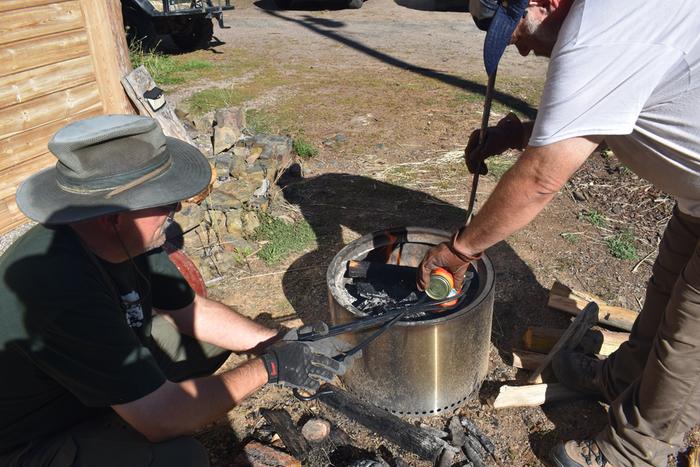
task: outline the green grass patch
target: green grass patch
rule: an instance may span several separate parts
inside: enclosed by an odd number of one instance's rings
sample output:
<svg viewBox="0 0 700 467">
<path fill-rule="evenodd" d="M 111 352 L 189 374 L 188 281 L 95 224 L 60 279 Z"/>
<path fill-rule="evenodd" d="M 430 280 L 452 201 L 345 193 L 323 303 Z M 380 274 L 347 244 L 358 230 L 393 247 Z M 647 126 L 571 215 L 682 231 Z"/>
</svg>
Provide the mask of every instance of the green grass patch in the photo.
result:
<svg viewBox="0 0 700 467">
<path fill-rule="evenodd" d="M 304 139 L 300 137 L 293 140 L 293 149 L 296 154 L 303 159 L 308 159 L 316 156 L 319 154 L 319 150 L 314 146 L 310 143 Z"/>
<path fill-rule="evenodd" d="M 286 257 L 291 253 L 303 251 L 316 242 L 316 237 L 311 227 L 305 220 L 299 221 L 293 224 L 288 224 L 267 214 L 262 213 L 258 215 L 260 220 L 260 225 L 256 230 L 254 236 L 254 240 L 267 242 L 258 253 L 258 257 L 262 259 L 266 264 L 273 264 L 278 262 Z"/>
<path fill-rule="evenodd" d="M 583 219 L 584 219 L 594 226 L 599 228 L 603 228 L 608 224 L 603 214 L 599 211 L 592 209 L 594 210 L 587 211 L 582 214 Z"/>
<path fill-rule="evenodd" d="M 512 157 L 501 155 L 496 156 L 492 156 L 486 160 L 486 164 L 488 168 L 488 175 L 489 175 L 497 179 L 500 179 L 506 171 L 510 169 L 514 163 L 514 161 Z"/>
<path fill-rule="evenodd" d="M 196 115 L 202 115 L 212 110 L 240 105 L 243 102 L 253 97 L 250 93 L 238 88 L 234 89 L 220 88 L 210 88 L 195 93 L 185 100 L 185 104 L 190 112 Z"/>
<path fill-rule="evenodd" d="M 573 244 L 576 244 L 580 242 L 582 238 L 582 234 L 579 232 L 565 232 L 560 234 L 562 238 Z"/>
<path fill-rule="evenodd" d="M 270 134 L 274 132 L 273 116 L 266 112 L 254 109 L 248 109 L 246 112 L 246 125 L 249 130 L 256 134 Z"/>
<path fill-rule="evenodd" d="M 628 231 L 624 231 L 606 239 L 605 241 L 609 251 L 613 257 L 624 260 L 636 260 L 638 257 L 635 245 L 635 238 L 632 232 Z"/>
<path fill-rule="evenodd" d="M 186 59 L 162 54 L 155 52 L 145 52 L 139 45 L 135 45 L 130 48 L 129 53 L 132 64 L 135 67 L 143 65 L 158 85 L 171 85 L 180 84 L 194 79 L 205 70 L 211 69 L 213 65 L 207 61 L 195 59 Z"/>
</svg>

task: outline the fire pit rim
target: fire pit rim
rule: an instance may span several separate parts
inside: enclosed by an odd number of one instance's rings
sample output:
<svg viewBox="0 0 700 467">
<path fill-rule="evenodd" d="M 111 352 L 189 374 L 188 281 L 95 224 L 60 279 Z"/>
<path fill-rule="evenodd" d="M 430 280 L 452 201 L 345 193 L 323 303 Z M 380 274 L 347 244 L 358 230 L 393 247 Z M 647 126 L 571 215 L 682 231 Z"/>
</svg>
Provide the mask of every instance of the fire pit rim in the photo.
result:
<svg viewBox="0 0 700 467">
<path fill-rule="evenodd" d="M 356 318 L 361 318 L 365 315 L 347 300 L 347 297 L 341 294 L 348 294 L 343 288 L 339 287 L 338 279 L 343 278 L 343 263 L 357 257 L 351 257 L 351 253 L 364 253 L 383 246 L 371 243 L 379 236 L 398 235 L 406 233 L 410 230 L 413 234 L 422 233 L 444 238 L 448 241 L 450 237 L 448 232 L 440 229 L 418 226 L 401 226 L 375 231 L 364 235 L 350 242 L 337 252 L 326 271 L 326 282 L 330 292 L 335 300 L 350 312 Z M 438 315 L 434 318 L 418 320 L 401 320 L 395 323 L 395 326 L 424 326 L 440 324 L 459 318 L 477 309 L 488 297 L 493 285 L 495 272 L 489 258 L 485 254 L 474 263 L 477 270 L 481 269 L 478 265 L 482 266 L 485 273 L 480 275 L 479 293 L 471 302 L 456 312 L 443 315 Z M 362 246 L 368 244 L 372 247 L 368 249 Z"/>
</svg>

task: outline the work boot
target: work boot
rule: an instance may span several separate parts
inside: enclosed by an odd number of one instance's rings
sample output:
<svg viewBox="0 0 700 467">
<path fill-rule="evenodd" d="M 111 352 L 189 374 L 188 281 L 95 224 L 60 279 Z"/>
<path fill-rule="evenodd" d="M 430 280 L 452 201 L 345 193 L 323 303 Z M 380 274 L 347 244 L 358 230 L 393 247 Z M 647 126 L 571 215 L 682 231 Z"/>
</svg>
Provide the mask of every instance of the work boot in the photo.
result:
<svg viewBox="0 0 700 467">
<path fill-rule="evenodd" d="M 561 442 L 556 445 L 551 452 L 550 456 L 555 466 L 560 467 L 613 467 L 608 462 L 603 454 L 599 449 L 595 441 L 591 440 L 584 440 L 582 441 L 569 441 L 565 443 Z"/>
<path fill-rule="evenodd" d="M 561 351 L 552 359 L 552 369 L 559 382 L 574 390 L 584 393 L 603 397 L 602 370 L 604 361 L 584 354 L 579 352 L 567 351 Z"/>
</svg>

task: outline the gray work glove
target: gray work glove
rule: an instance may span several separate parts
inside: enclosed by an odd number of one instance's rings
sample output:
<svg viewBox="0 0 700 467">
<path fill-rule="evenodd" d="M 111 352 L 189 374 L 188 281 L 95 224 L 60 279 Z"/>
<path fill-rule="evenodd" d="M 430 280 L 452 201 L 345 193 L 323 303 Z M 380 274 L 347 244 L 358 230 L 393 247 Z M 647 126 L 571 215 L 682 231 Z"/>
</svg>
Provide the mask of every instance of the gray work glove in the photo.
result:
<svg viewBox="0 0 700 467">
<path fill-rule="evenodd" d="M 268 374 L 268 382 L 299 389 L 312 393 L 318 390 L 322 382 L 330 382 L 338 374 L 344 373 L 347 367 L 341 362 L 317 352 L 306 342 L 282 340 L 268 347 L 265 353 L 261 356 Z"/>
<path fill-rule="evenodd" d="M 315 352 L 331 358 L 336 358 L 344 363 L 345 368 L 339 374 L 344 374 L 347 368 L 351 366 L 355 359 L 362 355 L 362 350 L 350 356 L 338 358 L 354 346 L 338 337 L 327 337 L 312 341 L 301 341 L 311 347 Z M 320 335 L 327 335 L 329 331 L 328 325 L 324 321 L 319 321 L 314 323 L 290 330 L 282 337 L 282 341 L 297 341 L 305 335 L 313 333 Z"/>
</svg>

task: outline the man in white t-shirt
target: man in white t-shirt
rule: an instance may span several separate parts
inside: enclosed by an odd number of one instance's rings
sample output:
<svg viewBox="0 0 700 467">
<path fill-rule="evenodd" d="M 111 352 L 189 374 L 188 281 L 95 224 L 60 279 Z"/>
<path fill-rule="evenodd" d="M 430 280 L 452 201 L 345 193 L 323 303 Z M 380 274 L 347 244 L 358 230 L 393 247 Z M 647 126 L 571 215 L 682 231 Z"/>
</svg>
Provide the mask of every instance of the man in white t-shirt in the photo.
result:
<svg viewBox="0 0 700 467">
<path fill-rule="evenodd" d="M 663 237 L 648 287 L 644 306 L 627 342 L 604 362 L 576 353 L 561 353 L 552 364 L 559 380 L 581 391 L 594 393 L 610 403 L 609 424 L 594 440 L 572 441 L 558 445 L 551 453 L 556 466 L 610 465 L 619 466 L 665 466 L 667 455 L 682 446 L 683 434 L 700 421 L 700 174 L 700 10 L 693 1 L 626 0 L 618 3 L 588 0 L 510 0 L 507 5 L 491 0 L 470 0 L 470 10 L 478 27 L 488 30 L 484 47 L 484 59 L 488 75 L 494 73 L 506 45 L 514 44 L 522 55 L 533 53 L 550 57 L 546 83 L 535 123 L 520 122 L 512 113 L 487 130 L 484 144 L 478 145 L 479 130 L 473 133 L 466 151 L 470 171 L 484 171 L 483 159 L 510 148 L 525 149 L 515 164 L 504 176 L 468 228 L 459 229 L 451 241 L 434 247 L 424 258 L 418 286 L 425 286 L 430 271 L 439 265 L 457 272 L 488 248 L 529 223 L 556 194 L 604 138 L 620 161 L 678 201 Z"/>
</svg>

